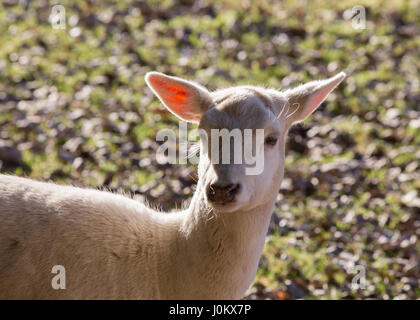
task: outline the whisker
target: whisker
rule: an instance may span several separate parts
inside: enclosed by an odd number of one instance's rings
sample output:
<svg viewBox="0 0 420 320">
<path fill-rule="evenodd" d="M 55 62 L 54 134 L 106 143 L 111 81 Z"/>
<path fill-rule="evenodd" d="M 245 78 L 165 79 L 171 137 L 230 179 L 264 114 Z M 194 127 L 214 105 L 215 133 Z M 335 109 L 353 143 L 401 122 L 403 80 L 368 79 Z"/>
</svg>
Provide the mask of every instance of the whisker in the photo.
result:
<svg viewBox="0 0 420 320">
<path fill-rule="evenodd" d="M 196 184 L 198 182 L 198 178 L 197 180 L 192 174 L 189 174 L 189 176 Z"/>
<path fill-rule="evenodd" d="M 297 112 L 299 110 L 300 106 L 300 104 L 298 103 L 294 103 L 297 104 L 297 107 L 295 111 L 290 114 L 286 116 L 286 120 L 287 119 Z"/>
<path fill-rule="evenodd" d="M 198 142 L 194 143 L 193 143 L 188 150 L 187 157 L 189 159 L 198 154 L 200 149 L 200 146 Z"/>
<path fill-rule="evenodd" d="M 287 110 L 285 114 L 287 114 L 290 108 L 290 104 L 287 102 L 283 107 L 280 113 L 278 114 L 277 118 L 278 120 L 283 113 L 287 106 Z"/>
</svg>

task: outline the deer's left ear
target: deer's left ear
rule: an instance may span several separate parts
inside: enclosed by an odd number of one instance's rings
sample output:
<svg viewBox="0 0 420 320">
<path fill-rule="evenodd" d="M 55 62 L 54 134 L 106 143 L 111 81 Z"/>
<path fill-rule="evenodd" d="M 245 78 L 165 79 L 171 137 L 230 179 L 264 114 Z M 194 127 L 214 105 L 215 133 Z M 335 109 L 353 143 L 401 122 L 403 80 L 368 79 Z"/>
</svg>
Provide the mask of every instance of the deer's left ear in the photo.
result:
<svg viewBox="0 0 420 320">
<path fill-rule="evenodd" d="M 313 81 L 284 92 L 289 104 L 289 111 L 286 120 L 288 127 L 294 123 L 299 122 L 304 120 L 326 99 L 330 92 L 336 88 L 341 81 L 345 78 L 346 74 L 343 71 L 335 76 L 325 80 Z"/>
</svg>

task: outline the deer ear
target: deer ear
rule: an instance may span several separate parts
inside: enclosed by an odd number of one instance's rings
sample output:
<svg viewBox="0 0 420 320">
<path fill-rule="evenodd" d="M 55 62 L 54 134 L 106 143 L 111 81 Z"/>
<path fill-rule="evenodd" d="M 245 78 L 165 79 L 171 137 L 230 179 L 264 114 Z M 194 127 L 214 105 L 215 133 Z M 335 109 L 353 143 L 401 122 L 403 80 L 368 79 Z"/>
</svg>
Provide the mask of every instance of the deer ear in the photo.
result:
<svg viewBox="0 0 420 320">
<path fill-rule="evenodd" d="M 207 109 L 211 107 L 213 103 L 209 92 L 204 88 L 192 82 L 160 73 L 156 72 L 150 72 L 145 75 L 145 80 L 147 84 L 169 111 L 181 119 L 190 122 L 198 123 L 202 115 Z"/>
<path fill-rule="evenodd" d="M 332 90 L 336 88 L 341 81 L 345 78 L 346 74 L 343 71 L 335 76 L 325 80 L 313 81 L 290 90 L 287 90 L 284 94 L 288 101 L 290 108 L 286 120 L 289 127 L 291 124 L 302 121 L 306 119 L 327 97 Z"/>
</svg>

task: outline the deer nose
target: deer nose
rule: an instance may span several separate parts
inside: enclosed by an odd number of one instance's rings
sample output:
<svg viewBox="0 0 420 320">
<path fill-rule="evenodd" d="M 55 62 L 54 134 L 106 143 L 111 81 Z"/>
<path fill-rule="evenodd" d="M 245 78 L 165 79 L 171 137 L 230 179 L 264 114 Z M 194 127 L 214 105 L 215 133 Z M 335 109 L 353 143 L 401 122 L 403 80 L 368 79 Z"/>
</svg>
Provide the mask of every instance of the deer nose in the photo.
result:
<svg viewBox="0 0 420 320">
<path fill-rule="evenodd" d="M 207 191 L 207 196 L 209 201 L 214 203 L 221 204 L 226 204 L 230 203 L 234 201 L 236 196 L 240 189 L 240 185 L 239 183 L 233 184 L 233 183 L 226 185 L 222 185 L 215 183 L 214 184 L 210 184 Z"/>
</svg>

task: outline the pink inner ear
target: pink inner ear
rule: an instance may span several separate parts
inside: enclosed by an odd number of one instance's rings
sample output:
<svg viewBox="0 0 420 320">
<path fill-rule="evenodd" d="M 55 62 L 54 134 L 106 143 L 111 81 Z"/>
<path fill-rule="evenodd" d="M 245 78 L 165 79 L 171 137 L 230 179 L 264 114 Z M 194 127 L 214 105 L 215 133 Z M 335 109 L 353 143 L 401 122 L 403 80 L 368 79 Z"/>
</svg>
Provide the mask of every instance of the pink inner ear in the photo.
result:
<svg viewBox="0 0 420 320">
<path fill-rule="evenodd" d="M 187 91 L 185 88 L 178 86 L 169 84 L 165 81 L 153 77 L 148 81 L 152 82 L 153 86 L 158 92 L 161 97 L 169 107 L 173 109 L 178 112 L 183 111 L 186 106 L 184 103 L 187 99 Z"/>
<path fill-rule="evenodd" d="M 329 90 L 323 90 L 317 94 L 308 101 L 310 106 L 306 112 L 304 117 L 306 117 L 312 113 L 323 101 L 325 99 L 329 92 Z"/>
</svg>

